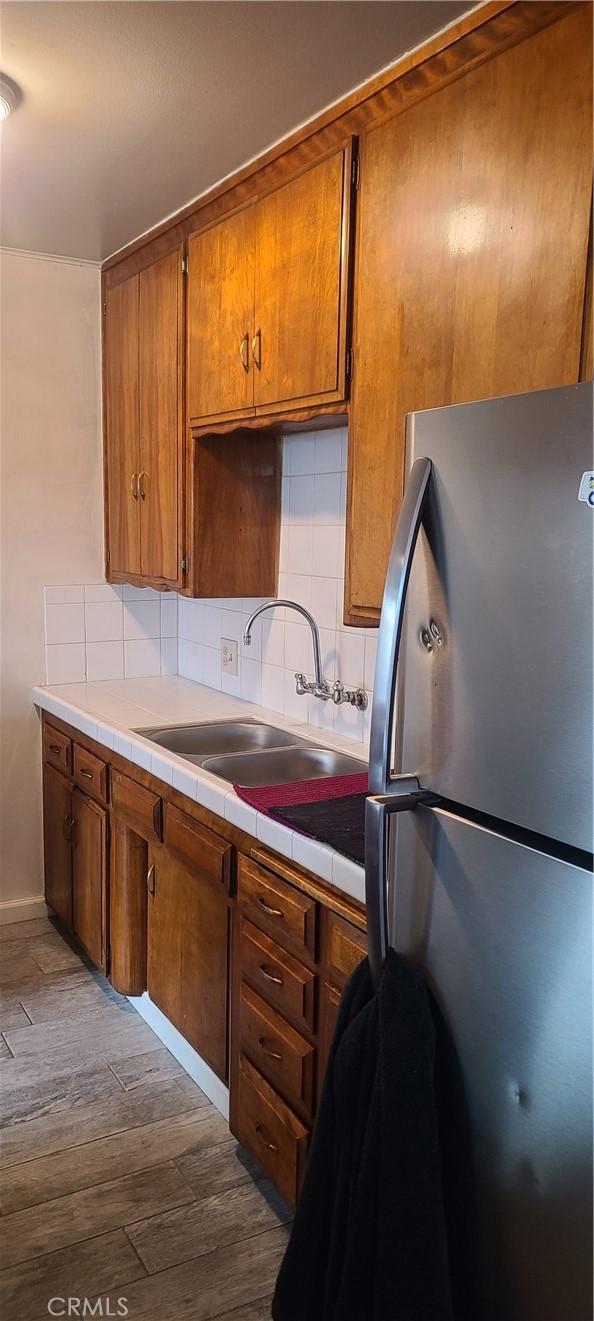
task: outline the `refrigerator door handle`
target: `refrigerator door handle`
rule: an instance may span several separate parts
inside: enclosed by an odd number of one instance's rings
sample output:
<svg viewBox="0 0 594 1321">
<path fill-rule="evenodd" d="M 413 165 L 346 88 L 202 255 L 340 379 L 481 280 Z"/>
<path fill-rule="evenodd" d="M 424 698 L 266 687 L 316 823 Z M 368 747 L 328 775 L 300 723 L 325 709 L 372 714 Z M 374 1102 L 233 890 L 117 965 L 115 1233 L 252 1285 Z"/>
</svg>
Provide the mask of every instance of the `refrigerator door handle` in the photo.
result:
<svg viewBox="0 0 594 1321">
<path fill-rule="evenodd" d="M 421 789 L 415 776 L 403 775 L 392 778 L 390 794 L 368 796 L 365 806 L 365 873 L 369 964 L 374 985 L 378 985 L 389 946 L 388 901 L 388 864 L 389 820 L 393 813 L 414 810 L 420 803 L 430 807 L 439 801 L 438 795 Z"/>
<path fill-rule="evenodd" d="M 429 489 L 432 465 L 428 458 L 417 458 L 411 469 L 397 525 L 386 579 L 379 630 L 370 739 L 369 789 L 372 794 L 390 794 L 393 781 L 391 775 L 392 728 L 394 711 L 397 670 L 407 590 L 414 553 Z"/>
</svg>

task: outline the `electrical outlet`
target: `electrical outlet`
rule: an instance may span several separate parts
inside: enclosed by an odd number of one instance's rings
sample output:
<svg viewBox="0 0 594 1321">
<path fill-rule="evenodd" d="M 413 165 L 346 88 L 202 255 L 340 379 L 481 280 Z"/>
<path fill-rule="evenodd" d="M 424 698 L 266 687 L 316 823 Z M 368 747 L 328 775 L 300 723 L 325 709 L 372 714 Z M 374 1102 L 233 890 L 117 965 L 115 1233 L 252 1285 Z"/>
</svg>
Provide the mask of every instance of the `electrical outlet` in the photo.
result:
<svg viewBox="0 0 594 1321">
<path fill-rule="evenodd" d="M 225 638 L 221 638 L 221 671 L 232 676 L 237 676 L 238 672 L 238 645 L 237 641 Z"/>
</svg>

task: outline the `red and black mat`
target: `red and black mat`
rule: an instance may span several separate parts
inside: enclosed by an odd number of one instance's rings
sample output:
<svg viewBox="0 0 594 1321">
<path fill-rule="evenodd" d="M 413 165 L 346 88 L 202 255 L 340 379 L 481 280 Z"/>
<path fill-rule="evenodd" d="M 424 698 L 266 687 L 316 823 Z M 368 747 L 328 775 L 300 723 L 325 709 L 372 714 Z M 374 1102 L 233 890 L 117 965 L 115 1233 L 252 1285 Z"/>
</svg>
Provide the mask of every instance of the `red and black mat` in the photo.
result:
<svg viewBox="0 0 594 1321">
<path fill-rule="evenodd" d="M 234 785 L 235 792 L 244 801 L 257 810 L 269 815 L 303 834 L 322 842 L 360 864 L 364 864 L 364 828 L 365 802 L 368 792 L 367 773 L 253 788 Z"/>
</svg>

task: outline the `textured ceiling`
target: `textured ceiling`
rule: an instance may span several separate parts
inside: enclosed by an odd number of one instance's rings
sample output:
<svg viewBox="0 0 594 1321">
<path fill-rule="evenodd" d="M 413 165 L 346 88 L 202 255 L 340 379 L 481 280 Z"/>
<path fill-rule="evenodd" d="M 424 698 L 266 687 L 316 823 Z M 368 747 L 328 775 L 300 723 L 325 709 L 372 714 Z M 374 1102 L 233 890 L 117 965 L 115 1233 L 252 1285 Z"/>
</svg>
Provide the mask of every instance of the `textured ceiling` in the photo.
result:
<svg viewBox="0 0 594 1321">
<path fill-rule="evenodd" d="M 23 102 L 2 128 L 1 183 L 1 242 L 7 246 L 86 259 L 102 259 L 179 208 L 280 137 L 473 5 L 432 0 L 406 0 L 402 3 L 349 0 L 264 0 L 187 0 L 99 0 L 10 0 L 2 4 L 1 68 L 23 88 Z"/>
</svg>

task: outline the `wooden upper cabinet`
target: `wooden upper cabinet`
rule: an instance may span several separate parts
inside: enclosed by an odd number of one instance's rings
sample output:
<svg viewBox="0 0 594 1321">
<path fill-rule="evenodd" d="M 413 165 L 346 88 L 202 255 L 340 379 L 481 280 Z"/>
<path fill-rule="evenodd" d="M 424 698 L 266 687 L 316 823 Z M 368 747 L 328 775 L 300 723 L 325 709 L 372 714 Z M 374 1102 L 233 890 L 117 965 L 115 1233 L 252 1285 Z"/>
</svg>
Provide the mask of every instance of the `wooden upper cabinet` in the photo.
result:
<svg viewBox="0 0 594 1321">
<path fill-rule="evenodd" d="M 179 575 L 180 540 L 179 523 L 181 516 L 180 485 L 182 442 L 182 374 L 183 292 L 180 248 L 141 271 L 139 278 L 140 446 L 139 498 L 141 518 L 141 569 L 144 577 L 162 579 L 176 585 Z"/>
<path fill-rule="evenodd" d="M 217 415 L 221 417 L 245 417 L 253 414 L 253 378 L 251 368 L 251 357 L 254 320 L 254 273 L 255 209 L 251 205 L 189 239 L 188 250 L 188 418 L 204 419 Z"/>
<path fill-rule="evenodd" d="M 187 390 L 189 422 L 199 425 L 335 403 L 345 398 L 348 321 L 348 282 L 351 198 L 352 146 L 351 141 L 263 197 L 189 239 Z"/>
<path fill-rule="evenodd" d="M 139 371 L 138 348 L 139 326 L 139 277 L 134 275 L 106 292 L 105 305 L 105 429 L 106 451 L 106 537 L 109 559 L 107 567 L 109 575 L 140 575 L 140 511 L 137 496 L 137 482 L 140 465 L 139 448 Z"/>
<path fill-rule="evenodd" d="M 592 176 L 591 83 L 591 15 L 584 5 L 369 132 L 362 143 L 356 285 L 355 366 L 349 452 L 349 483 L 345 619 L 362 624 L 377 620 L 396 516 L 402 499 L 406 413 L 414 410 L 566 384 L 578 380 Z"/>
<path fill-rule="evenodd" d="M 256 248 L 255 325 L 253 351 L 254 371 L 254 400 L 258 413 L 339 400 L 345 396 L 349 211 L 351 190 L 351 146 L 330 155 L 290 182 L 263 198 L 257 205 Z"/>
<path fill-rule="evenodd" d="M 177 586 L 181 579 L 181 525 L 183 370 L 183 298 L 181 248 L 175 250 L 107 292 L 105 342 L 106 441 L 107 575 L 111 581 L 145 580 L 158 586 Z"/>
</svg>

